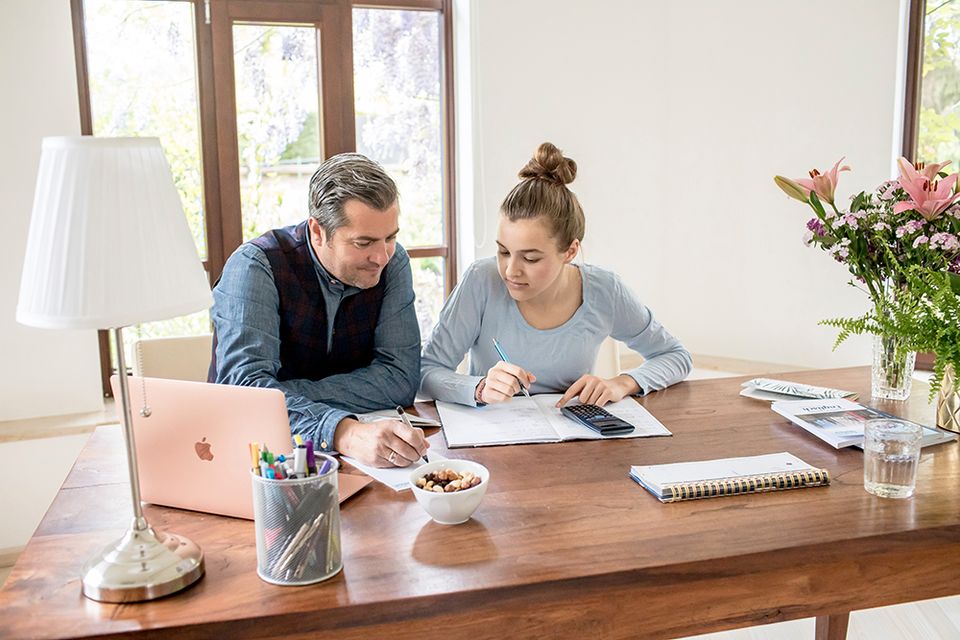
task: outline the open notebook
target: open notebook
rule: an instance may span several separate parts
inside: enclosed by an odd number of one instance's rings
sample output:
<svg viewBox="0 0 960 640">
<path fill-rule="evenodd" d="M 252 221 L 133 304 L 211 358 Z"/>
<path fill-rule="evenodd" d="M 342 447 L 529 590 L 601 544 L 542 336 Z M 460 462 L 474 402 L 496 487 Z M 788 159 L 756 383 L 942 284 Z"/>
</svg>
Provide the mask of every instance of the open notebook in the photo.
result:
<svg viewBox="0 0 960 640">
<path fill-rule="evenodd" d="M 482 446 L 529 443 L 543 443 L 582 439 L 630 438 L 673 435 L 641 405 L 630 397 L 616 403 L 605 405 L 606 410 L 636 427 L 632 433 L 609 436 L 604 436 L 563 416 L 555 405 L 562 394 L 543 394 L 530 397 L 515 397 L 508 402 L 480 407 L 471 407 L 437 401 L 436 405 L 443 427 L 443 432 L 449 447 Z"/>
</svg>

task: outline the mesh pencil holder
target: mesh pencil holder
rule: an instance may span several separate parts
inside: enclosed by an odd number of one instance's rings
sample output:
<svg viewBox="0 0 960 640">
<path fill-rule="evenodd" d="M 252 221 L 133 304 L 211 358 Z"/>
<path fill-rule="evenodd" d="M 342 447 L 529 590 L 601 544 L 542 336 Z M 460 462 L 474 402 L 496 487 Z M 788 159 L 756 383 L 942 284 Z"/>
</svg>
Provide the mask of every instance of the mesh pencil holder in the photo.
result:
<svg viewBox="0 0 960 640">
<path fill-rule="evenodd" d="M 257 553 L 257 572 L 260 578 L 272 584 L 293 586 L 316 583 L 333 576 L 342 569 L 337 470 L 340 464 L 334 458 L 320 453 L 315 453 L 318 468 L 326 460 L 332 462 L 325 474 L 298 479 L 273 480 L 251 473 L 252 482 Z"/>
</svg>

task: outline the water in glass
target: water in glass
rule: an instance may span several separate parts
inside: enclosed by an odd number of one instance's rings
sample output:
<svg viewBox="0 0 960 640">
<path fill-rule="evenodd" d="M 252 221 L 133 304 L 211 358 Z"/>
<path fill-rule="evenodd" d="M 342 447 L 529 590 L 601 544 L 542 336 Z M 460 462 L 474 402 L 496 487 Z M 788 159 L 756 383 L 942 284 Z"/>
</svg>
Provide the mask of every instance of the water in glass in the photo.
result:
<svg viewBox="0 0 960 640">
<path fill-rule="evenodd" d="M 864 453 L 864 486 L 867 491 L 877 496 L 891 498 L 908 498 L 914 494 L 922 431 L 920 426 L 906 421 L 886 419 L 868 421 L 865 428 Z"/>
</svg>

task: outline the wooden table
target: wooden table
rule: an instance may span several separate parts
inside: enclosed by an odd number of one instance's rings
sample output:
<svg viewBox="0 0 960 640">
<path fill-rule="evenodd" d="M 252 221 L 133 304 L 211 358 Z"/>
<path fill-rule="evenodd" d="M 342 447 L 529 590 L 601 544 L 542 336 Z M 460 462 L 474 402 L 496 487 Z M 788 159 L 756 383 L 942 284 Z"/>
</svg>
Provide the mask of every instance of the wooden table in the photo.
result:
<svg viewBox="0 0 960 640">
<path fill-rule="evenodd" d="M 447 527 L 432 523 L 410 495 L 373 484 L 342 506 L 344 571 L 330 581 L 307 587 L 277 587 L 261 581 L 255 573 L 254 530 L 251 522 L 150 506 L 145 509 L 153 525 L 184 534 L 200 544 L 206 553 L 207 575 L 190 590 L 150 603 L 108 606 L 80 595 L 79 574 L 86 556 L 123 532 L 131 513 L 118 429 L 102 427 L 94 434 L 0 593 L 0 638 L 132 637 L 168 638 L 374 638 L 671 637 L 818 615 L 818 637 L 844 637 L 848 611 L 960 593 L 960 452 L 955 442 L 923 450 L 915 498 L 900 501 L 876 498 L 862 490 L 862 453 L 832 449 L 773 413 L 765 403 L 738 397 L 740 378 L 687 382 L 641 400 L 673 433 L 673 437 L 451 450 L 449 456 L 473 459 L 490 468 L 491 486 L 475 517 L 465 525 Z M 788 451 L 833 473 L 830 487 L 662 504 L 626 477 L 630 465 L 757 454 Z M 798 381 L 857 390 L 869 401 L 869 371 L 858 368 L 780 375 Z M 933 413 L 920 391 L 907 404 L 889 403 L 880 408 L 930 423 Z M 30 479 L 10 478 L 7 491 Z M 441 434 L 430 439 L 445 454 Z"/>
</svg>

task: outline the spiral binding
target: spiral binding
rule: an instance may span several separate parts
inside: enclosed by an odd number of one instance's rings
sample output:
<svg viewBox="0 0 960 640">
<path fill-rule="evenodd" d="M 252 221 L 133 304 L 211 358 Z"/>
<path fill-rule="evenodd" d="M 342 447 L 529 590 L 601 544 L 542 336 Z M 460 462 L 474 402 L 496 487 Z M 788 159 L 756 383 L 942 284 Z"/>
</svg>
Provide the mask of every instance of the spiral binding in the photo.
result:
<svg viewBox="0 0 960 640">
<path fill-rule="evenodd" d="M 784 490 L 815 486 L 824 486 L 830 483 L 829 471 L 825 469 L 818 469 L 809 471 L 743 477 L 692 483 L 677 484 L 664 487 L 665 497 L 663 501 L 668 502 L 751 493 Z"/>
</svg>

